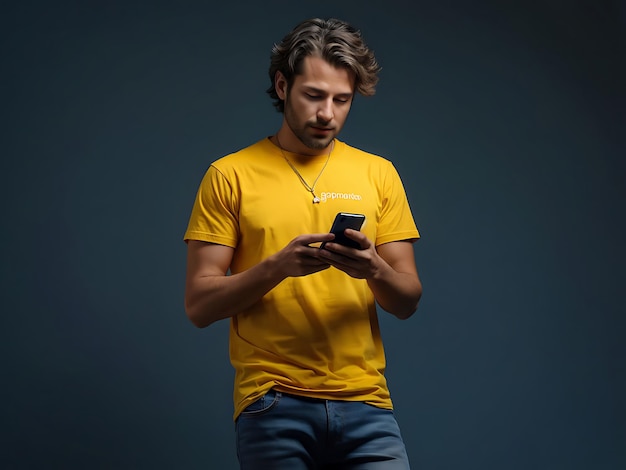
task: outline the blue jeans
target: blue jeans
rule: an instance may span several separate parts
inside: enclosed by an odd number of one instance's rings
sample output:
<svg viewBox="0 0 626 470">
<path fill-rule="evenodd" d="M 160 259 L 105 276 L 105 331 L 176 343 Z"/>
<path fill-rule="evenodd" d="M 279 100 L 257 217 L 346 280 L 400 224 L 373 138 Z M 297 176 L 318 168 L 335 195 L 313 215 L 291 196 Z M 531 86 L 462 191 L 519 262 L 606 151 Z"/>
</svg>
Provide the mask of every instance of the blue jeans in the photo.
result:
<svg viewBox="0 0 626 470">
<path fill-rule="evenodd" d="M 236 420 L 237 455 L 242 470 L 260 469 L 265 470 L 336 469 L 367 470 L 406 470 L 410 468 L 406 451 L 397 422 L 392 411 L 379 408 L 360 402 L 325 400 L 301 397 L 270 390 L 267 394 L 246 408 Z"/>
</svg>

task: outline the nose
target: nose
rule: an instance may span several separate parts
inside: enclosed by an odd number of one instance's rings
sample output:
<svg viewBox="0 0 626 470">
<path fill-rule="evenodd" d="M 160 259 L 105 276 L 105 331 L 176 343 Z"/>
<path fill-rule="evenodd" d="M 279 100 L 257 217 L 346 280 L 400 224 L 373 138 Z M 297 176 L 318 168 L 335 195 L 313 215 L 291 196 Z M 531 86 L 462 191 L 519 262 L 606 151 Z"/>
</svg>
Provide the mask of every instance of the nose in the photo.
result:
<svg viewBox="0 0 626 470">
<path fill-rule="evenodd" d="M 333 103 L 331 99 L 328 99 L 321 102 L 317 112 L 317 117 L 319 121 L 326 122 L 330 122 L 334 116 Z"/>
</svg>

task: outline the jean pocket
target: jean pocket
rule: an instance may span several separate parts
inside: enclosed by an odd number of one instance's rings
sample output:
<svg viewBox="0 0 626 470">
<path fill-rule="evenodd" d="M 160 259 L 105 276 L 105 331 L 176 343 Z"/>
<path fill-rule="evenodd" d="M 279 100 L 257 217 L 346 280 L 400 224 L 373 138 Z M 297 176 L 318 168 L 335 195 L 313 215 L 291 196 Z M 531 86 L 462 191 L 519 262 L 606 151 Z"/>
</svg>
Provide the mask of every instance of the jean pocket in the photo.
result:
<svg viewBox="0 0 626 470">
<path fill-rule="evenodd" d="M 271 389 L 265 394 L 249 405 L 242 411 L 240 415 L 243 416 L 250 417 L 262 414 L 270 410 L 277 404 L 282 394 Z"/>
</svg>

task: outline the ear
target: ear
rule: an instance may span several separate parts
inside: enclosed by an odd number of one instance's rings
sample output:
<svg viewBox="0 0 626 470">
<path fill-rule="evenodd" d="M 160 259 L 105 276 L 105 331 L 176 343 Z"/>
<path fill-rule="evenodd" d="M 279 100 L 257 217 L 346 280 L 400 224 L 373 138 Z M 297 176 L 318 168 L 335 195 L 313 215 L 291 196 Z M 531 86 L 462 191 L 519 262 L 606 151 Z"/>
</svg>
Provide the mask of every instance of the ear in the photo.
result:
<svg viewBox="0 0 626 470">
<path fill-rule="evenodd" d="M 275 75 L 274 84 L 276 93 L 281 100 L 285 102 L 287 91 L 287 81 L 284 75 L 278 70 Z"/>
</svg>

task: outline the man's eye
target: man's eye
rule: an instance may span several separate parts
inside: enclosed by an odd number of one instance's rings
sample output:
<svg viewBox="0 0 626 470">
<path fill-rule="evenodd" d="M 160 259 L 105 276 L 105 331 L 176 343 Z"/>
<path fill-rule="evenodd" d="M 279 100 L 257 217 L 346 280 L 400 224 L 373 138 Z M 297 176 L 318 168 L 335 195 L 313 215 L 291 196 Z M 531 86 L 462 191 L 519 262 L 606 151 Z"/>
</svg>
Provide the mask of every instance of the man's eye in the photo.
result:
<svg viewBox="0 0 626 470">
<path fill-rule="evenodd" d="M 321 98 L 322 97 L 318 95 L 308 94 L 309 93 L 305 94 L 311 99 L 312 99 L 316 100 Z"/>
</svg>

